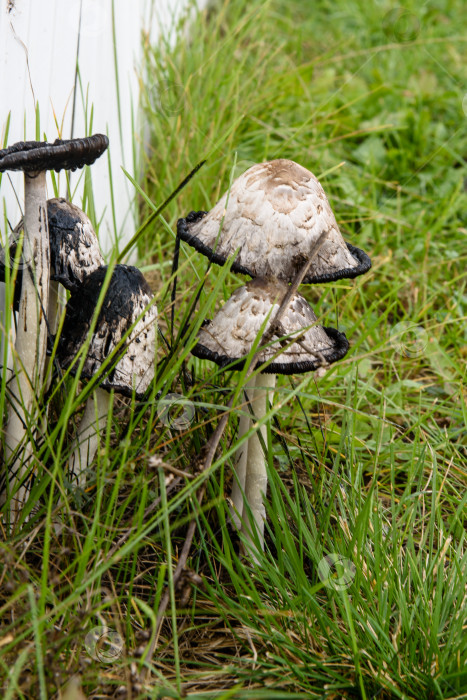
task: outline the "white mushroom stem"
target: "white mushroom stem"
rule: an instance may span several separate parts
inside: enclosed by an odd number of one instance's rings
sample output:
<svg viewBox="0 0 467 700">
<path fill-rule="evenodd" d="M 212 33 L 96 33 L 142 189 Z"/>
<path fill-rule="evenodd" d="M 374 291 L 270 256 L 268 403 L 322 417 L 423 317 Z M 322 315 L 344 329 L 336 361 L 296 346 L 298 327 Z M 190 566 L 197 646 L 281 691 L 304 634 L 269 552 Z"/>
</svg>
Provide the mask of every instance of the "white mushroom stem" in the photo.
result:
<svg viewBox="0 0 467 700">
<path fill-rule="evenodd" d="M 10 473 L 10 491 L 16 491 L 12 496 L 10 514 L 12 523 L 15 522 L 27 496 L 27 487 L 22 483 L 26 475 L 29 459 L 32 454 L 32 444 L 26 444 L 22 450 L 20 445 L 24 440 L 27 432 L 34 424 L 34 410 L 42 384 L 46 355 L 47 333 L 46 316 L 48 308 L 48 301 L 50 274 L 50 257 L 47 213 L 46 172 L 25 173 L 25 198 L 23 259 L 26 263 L 23 271 L 15 349 L 14 366 L 15 374 L 10 386 L 10 399 L 11 403 L 5 434 L 6 458 Z"/>
<path fill-rule="evenodd" d="M 242 525 L 241 529 L 246 541 L 246 546 L 254 560 L 254 553 L 256 549 L 255 538 L 252 531 L 252 525 L 254 525 L 260 549 L 264 550 L 264 536 L 265 512 L 264 499 L 267 488 L 267 455 L 264 454 L 259 435 L 267 445 L 267 425 L 262 425 L 248 440 L 246 472 L 244 486 L 244 504 L 242 514 Z M 252 410 L 254 417 L 253 428 L 267 414 L 269 402 L 275 387 L 276 378 L 274 374 L 258 374 L 254 386 L 248 392 L 250 396 Z M 244 508 L 247 503 L 249 508 Z"/>
<path fill-rule="evenodd" d="M 48 325 L 51 335 L 55 335 L 57 331 L 60 317 L 60 287 L 59 283 L 55 281 L 50 281 L 49 298 Z"/>
<path fill-rule="evenodd" d="M 98 387 L 94 392 L 92 397 L 88 399 L 78 430 L 77 436 L 73 444 L 71 455 L 69 461 L 69 472 L 76 478 L 79 487 L 84 488 L 86 481 L 86 471 L 92 462 L 100 442 L 100 435 L 103 431 L 106 425 L 111 401 L 111 394 L 102 388 Z"/>
<path fill-rule="evenodd" d="M 244 501 L 245 483 L 247 467 L 248 451 L 248 440 L 245 440 L 236 453 L 236 459 L 231 496 L 231 520 L 236 528 L 240 529 L 242 520 Z M 243 406 L 239 422 L 238 433 L 238 440 L 246 435 L 251 426 L 250 411 L 248 403 Z M 254 389 L 256 378 L 252 378 L 247 384 L 243 393 L 242 399 L 242 404 L 250 398 Z"/>
<path fill-rule="evenodd" d="M 52 338 L 56 335 L 60 318 L 60 287 L 59 283 L 51 280 L 49 288 L 49 297 L 47 321 L 48 329 Z M 52 378 L 53 367 L 51 367 L 50 358 L 48 358 L 46 362 L 46 368 L 45 372 L 46 378 L 46 384 L 45 389 L 48 390 L 51 384 Z M 45 422 L 47 422 L 48 415 L 44 415 Z"/>
</svg>

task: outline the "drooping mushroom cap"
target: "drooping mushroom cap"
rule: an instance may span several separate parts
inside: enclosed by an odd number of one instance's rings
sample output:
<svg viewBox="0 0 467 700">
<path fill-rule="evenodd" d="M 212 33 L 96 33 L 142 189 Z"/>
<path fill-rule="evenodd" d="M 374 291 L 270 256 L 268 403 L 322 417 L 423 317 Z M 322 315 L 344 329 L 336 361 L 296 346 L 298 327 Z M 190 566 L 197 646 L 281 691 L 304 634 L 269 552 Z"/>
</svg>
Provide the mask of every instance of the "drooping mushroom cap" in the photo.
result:
<svg viewBox="0 0 467 700">
<path fill-rule="evenodd" d="M 330 230 L 330 234 L 316 256 L 303 283 L 314 283 L 330 281 L 345 277 L 355 277 L 367 271 L 371 265 L 369 257 L 362 251 L 344 241 L 322 186 L 310 171 L 290 160 L 280 159 L 254 165 L 238 178 L 210 212 L 193 212 L 178 222 L 178 232 L 181 238 L 218 264 L 223 264 L 240 249 L 231 270 L 255 277 L 270 277 L 291 282 L 306 261 L 311 246 L 324 230 Z"/>
<path fill-rule="evenodd" d="M 138 397 L 144 394 L 154 376 L 157 318 L 157 311 L 154 303 L 147 309 L 154 297 L 143 275 L 137 268 L 118 264 L 114 270 L 92 335 L 81 375 L 84 380 L 100 374 L 105 377 L 100 383 L 101 387 L 108 390 L 113 389 L 130 397 L 134 391 Z M 99 268 L 86 278 L 77 291 L 72 293 L 67 305 L 65 319 L 59 343 L 57 357 L 62 366 L 66 368 L 73 362 L 79 350 L 89 337 L 92 319 L 107 272 L 107 266 Z M 126 335 L 125 340 L 112 363 L 102 370 L 102 364 Z M 75 370 L 79 363 L 74 363 Z M 133 330 L 127 334 L 135 323 Z"/>
<path fill-rule="evenodd" d="M 65 288 L 71 291 L 76 289 L 90 273 L 105 263 L 100 250 L 98 240 L 88 216 L 77 206 L 62 198 L 55 198 L 47 201 L 47 212 L 48 216 L 51 268 L 51 280 L 60 282 Z M 15 261 L 17 241 L 24 231 L 22 219 L 15 228 L 9 242 L 9 250 L 10 262 Z M 4 281 L 5 251 L 0 248 L 0 281 Z"/>
<path fill-rule="evenodd" d="M 98 240 L 89 217 L 78 207 L 62 198 L 49 200 L 47 209 L 48 213 L 49 231 L 52 270 L 51 279 L 59 282 L 66 288 L 70 290 L 76 289 L 94 270 L 104 265 L 104 259 L 100 250 Z"/>
<path fill-rule="evenodd" d="M 213 319 L 202 327 L 198 335 L 199 341 L 192 351 L 195 356 L 204 359 L 209 359 L 223 366 L 245 357 L 249 354 L 258 335 L 268 329 L 288 288 L 284 283 L 260 278 L 256 278 L 235 291 Z M 280 333 L 274 335 L 271 342 L 261 350 L 258 365 L 275 357 L 274 361 L 263 370 L 266 373 L 291 374 L 311 371 L 342 358 L 348 350 L 349 345 L 345 335 L 334 329 L 322 327 L 316 324 L 316 316 L 306 300 L 297 293 L 292 299 L 280 322 Z M 244 362 L 235 363 L 235 369 L 241 369 Z M 267 325 L 262 328 L 267 317 Z"/>
<path fill-rule="evenodd" d="M 19 170 L 30 173 L 51 170 L 59 171 L 64 169 L 73 171 L 86 165 L 90 165 L 105 152 L 109 144 L 108 137 L 99 133 L 92 136 L 78 139 L 64 140 L 57 139 L 54 143 L 32 141 L 24 142 L 19 142 L 5 149 L 0 150 L 0 172 Z"/>
</svg>

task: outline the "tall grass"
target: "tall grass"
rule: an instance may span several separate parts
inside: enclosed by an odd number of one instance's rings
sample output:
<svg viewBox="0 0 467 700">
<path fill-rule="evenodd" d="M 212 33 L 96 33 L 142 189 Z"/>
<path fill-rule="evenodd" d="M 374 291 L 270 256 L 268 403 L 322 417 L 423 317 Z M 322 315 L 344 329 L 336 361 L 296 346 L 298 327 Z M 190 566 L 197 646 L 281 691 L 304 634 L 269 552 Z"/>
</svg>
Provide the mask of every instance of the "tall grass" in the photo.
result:
<svg viewBox="0 0 467 700">
<path fill-rule="evenodd" d="M 74 494 L 65 469 L 71 424 L 85 397 L 74 378 L 65 378 L 50 398 L 53 419 L 35 453 L 36 477 L 29 502 L 30 521 L 2 547 L 0 665 L 6 697 L 48 697 L 76 675 L 88 697 L 121 697 L 264 698 L 467 698 L 465 619 L 466 406 L 463 392 L 465 373 L 465 155 L 467 149 L 463 100 L 465 14 L 459 1 L 407 7 L 408 17 L 387 3 L 229 0 L 203 12 L 193 21 L 180 24 L 177 45 L 145 46 L 144 103 L 151 130 L 151 146 L 140 191 L 142 221 L 162 203 L 199 161 L 208 161 L 164 212 L 149 224 L 139 242 L 139 261 L 155 290 L 163 335 L 159 347 L 156 379 L 144 402 L 115 399 L 86 492 Z M 170 296 L 176 219 L 192 210 L 210 208 L 237 174 L 254 162 L 279 157 L 293 158 L 320 176 L 346 239 L 370 253 L 374 268 L 360 279 L 301 289 L 322 321 L 345 331 L 352 345 L 349 355 L 321 376 L 281 378 L 267 420 L 267 452 L 270 482 L 267 502 L 266 551 L 255 568 L 239 558 L 238 539 L 228 527 L 227 503 L 241 402 L 241 377 L 190 357 L 198 327 L 245 279 L 208 262 L 182 243 L 173 329 Z M 231 416 L 211 469 L 199 474 L 197 458 L 232 396 Z M 198 525 L 186 574 L 176 591 L 171 576 L 193 516 Z M 156 612 L 168 584 L 172 600 L 153 656 L 147 652 L 156 636 Z M 111 629 L 116 650 L 111 664 L 96 642 L 98 634 L 109 643 Z M 195 418 L 177 431 L 177 410 Z M 200 508 L 195 494 L 203 481 L 208 487 Z M 178 402 L 168 414 L 164 400 L 176 394 Z"/>
</svg>

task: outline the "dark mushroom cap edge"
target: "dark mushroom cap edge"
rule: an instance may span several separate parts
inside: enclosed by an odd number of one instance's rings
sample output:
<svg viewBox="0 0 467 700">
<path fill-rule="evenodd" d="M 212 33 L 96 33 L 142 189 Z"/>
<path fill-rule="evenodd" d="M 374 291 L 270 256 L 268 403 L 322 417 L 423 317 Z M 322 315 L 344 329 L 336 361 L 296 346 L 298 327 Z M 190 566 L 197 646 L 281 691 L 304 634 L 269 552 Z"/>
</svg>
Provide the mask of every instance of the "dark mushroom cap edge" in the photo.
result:
<svg viewBox="0 0 467 700">
<path fill-rule="evenodd" d="M 317 361 L 306 361 L 293 363 L 273 362 L 263 369 L 261 373 L 270 374 L 279 374 L 288 375 L 305 373 L 314 371 L 323 365 L 319 360 Z M 244 366 L 247 358 L 232 358 L 212 351 L 201 343 L 197 343 L 191 351 L 194 356 L 200 359 L 207 359 L 216 363 L 221 367 L 229 365 L 229 369 L 236 370 L 241 370 Z M 324 327 L 325 331 L 332 341 L 333 345 L 329 352 L 321 352 L 327 363 L 331 364 L 344 357 L 348 351 L 349 347 L 349 343 L 344 333 L 330 327 Z M 262 361 L 258 361 L 255 368 L 261 366 Z"/>
<path fill-rule="evenodd" d="M 190 233 L 189 225 L 195 223 L 204 217 L 209 212 L 201 211 L 196 212 L 192 211 L 184 218 L 179 219 L 177 223 L 177 233 L 180 238 L 205 256 L 212 262 L 222 266 L 227 262 L 227 258 L 218 254 L 198 239 L 197 237 Z M 365 252 L 358 248 L 346 242 L 347 247 L 352 256 L 360 263 L 354 268 L 345 268 L 332 273 L 322 274 L 318 276 L 307 275 L 303 281 L 304 284 L 316 284 L 329 282 L 344 278 L 354 278 L 367 272 L 371 267 L 371 260 Z M 231 267 L 232 271 L 255 278 L 257 275 L 254 274 L 247 268 L 234 261 Z"/>
<path fill-rule="evenodd" d="M 32 141 L 26 142 L 19 142 L 5 149 L 0 150 L 0 172 L 18 170 L 26 172 L 40 172 L 46 170 L 60 171 L 61 169 L 74 170 L 93 163 L 102 155 L 109 145 L 108 136 L 101 134 L 96 134 L 92 136 L 78 139 L 64 140 L 57 139 L 54 143 Z"/>
<path fill-rule="evenodd" d="M 117 328 L 122 337 L 130 332 L 130 328 L 134 325 L 134 316 L 139 316 L 144 311 L 143 307 L 132 314 L 137 294 L 146 294 L 153 299 L 153 293 L 142 273 L 138 268 L 122 264 L 114 268 L 101 308 L 94 332 L 98 335 L 104 323 L 112 335 Z M 88 333 L 92 321 L 93 311 L 98 298 L 107 273 L 107 265 L 96 269 L 83 283 L 77 291 L 71 293 L 67 306 L 67 311 L 58 347 L 57 358 L 64 370 L 71 366 L 70 373 L 75 376 L 79 365 L 72 364 L 77 353 Z M 81 370 L 80 380 L 98 379 L 96 385 L 108 391 L 112 389 L 125 396 L 141 399 L 147 390 L 141 391 L 129 384 L 125 385 L 115 380 L 116 367 L 129 350 L 129 336 L 118 351 L 113 348 L 114 355 L 111 362 L 106 362 L 107 357 L 100 358 L 92 357 L 99 364 L 105 364 L 104 368 L 99 367 L 98 371 L 88 371 L 87 360 L 91 359 L 92 349 L 88 349 L 85 363 Z M 119 318 L 126 318 L 125 328 L 120 327 Z M 112 308 L 115 301 L 121 305 L 117 308 Z M 122 338 L 115 338 L 115 346 Z"/>
</svg>

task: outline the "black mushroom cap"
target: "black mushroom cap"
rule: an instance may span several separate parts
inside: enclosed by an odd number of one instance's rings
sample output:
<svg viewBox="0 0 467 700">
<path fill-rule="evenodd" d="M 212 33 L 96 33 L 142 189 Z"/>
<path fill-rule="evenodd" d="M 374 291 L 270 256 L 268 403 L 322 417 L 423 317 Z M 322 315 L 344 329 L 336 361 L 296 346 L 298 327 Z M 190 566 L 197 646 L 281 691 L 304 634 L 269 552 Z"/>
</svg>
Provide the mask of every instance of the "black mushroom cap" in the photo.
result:
<svg viewBox="0 0 467 700">
<path fill-rule="evenodd" d="M 103 376 L 99 386 L 108 390 L 112 389 L 131 397 L 134 392 L 138 398 L 143 395 L 154 377 L 154 370 L 157 323 L 157 311 L 153 299 L 152 291 L 140 270 L 132 266 L 115 265 L 90 342 L 81 374 L 81 379 L 90 379 L 94 376 Z M 57 357 L 62 367 L 69 367 L 73 362 L 79 350 L 88 339 L 93 316 L 107 272 L 107 266 L 99 268 L 87 277 L 79 289 L 72 293 L 67 305 L 64 323 L 58 347 Z M 126 335 L 125 340 L 112 361 L 102 368 L 104 362 Z M 72 371 L 77 369 L 79 362 L 75 362 Z"/>
<path fill-rule="evenodd" d="M 5 149 L 0 150 L 0 172 L 19 170 L 26 172 L 39 172 L 47 170 L 61 171 L 61 169 L 72 170 L 94 163 L 105 151 L 109 144 L 108 136 L 101 134 L 96 134 L 89 137 L 67 140 L 56 139 L 54 143 L 32 141 L 16 143 Z"/>
<path fill-rule="evenodd" d="M 208 359 L 223 367 L 228 365 L 237 370 L 243 367 L 257 337 L 269 327 L 288 288 L 286 284 L 276 281 L 257 278 L 237 289 L 211 321 L 205 322 L 198 335 L 199 341 L 192 351 L 193 356 L 203 359 Z M 312 371 L 341 359 L 348 352 L 349 344 L 344 334 L 332 328 L 322 327 L 316 324 L 317 318 L 306 300 L 297 293 L 292 299 L 280 322 L 280 330 L 265 347 L 261 348 L 257 366 L 274 359 L 262 372 L 277 374 L 296 374 Z"/>
<path fill-rule="evenodd" d="M 329 231 L 328 236 L 312 263 L 304 283 L 326 282 L 345 277 L 350 278 L 365 273 L 371 266 L 370 258 L 361 250 L 347 243 L 343 239 L 323 188 L 315 176 L 305 168 L 290 160 L 278 159 L 253 166 L 238 178 L 210 212 L 192 212 L 177 224 L 178 236 L 214 262 L 222 265 L 238 251 L 231 270 L 254 277 L 270 277 L 291 282 L 306 261 L 309 250 L 323 231 Z"/>
<path fill-rule="evenodd" d="M 105 262 L 100 250 L 98 240 L 88 216 L 77 206 L 62 198 L 55 198 L 47 201 L 51 268 L 51 280 L 59 282 L 67 289 L 71 291 L 76 290 L 86 277 Z M 10 265 L 14 264 L 18 241 L 23 232 L 23 221 L 21 220 L 15 228 L 9 240 L 9 253 Z M 20 259 L 17 263 L 19 268 L 16 280 L 15 299 L 15 309 L 20 296 L 22 270 L 26 261 Z M 5 263 L 6 253 L 5 249 L 0 249 L 0 282 L 5 282 Z"/>
</svg>

